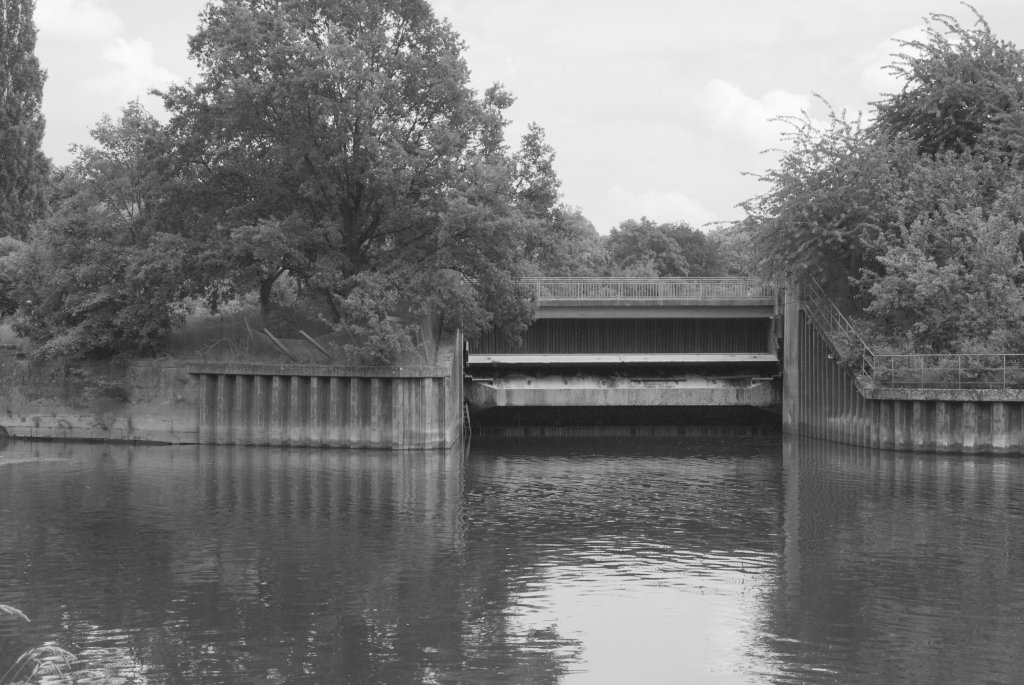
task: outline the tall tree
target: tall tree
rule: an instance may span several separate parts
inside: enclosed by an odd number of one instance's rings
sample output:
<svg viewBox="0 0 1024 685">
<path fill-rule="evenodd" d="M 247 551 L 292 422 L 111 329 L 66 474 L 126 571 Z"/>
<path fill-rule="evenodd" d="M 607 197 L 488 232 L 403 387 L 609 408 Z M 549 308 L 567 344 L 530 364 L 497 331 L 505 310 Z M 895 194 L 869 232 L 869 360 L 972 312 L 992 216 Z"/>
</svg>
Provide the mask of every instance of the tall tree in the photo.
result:
<svg viewBox="0 0 1024 685">
<path fill-rule="evenodd" d="M 944 151 L 962 152 L 972 148 L 995 127 L 1018 114 L 1024 105 L 1024 54 L 1011 42 L 999 39 L 978 11 L 968 5 L 975 16 L 974 26 L 965 27 L 953 17 L 945 14 L 930 14 L 926 19 L 925 39 L 900 42 L 903 50 L 889 67 L 890 72 L 904 82 L 903 89 L 876 102 L 876 126 L 888 136 L 905 135 L 916 142 L 921 153 L 932 154 Z"/>
<path fill-rule="evenodd" d="M 154 351 L 175 320 L 174 308 L 190 278 L 185 268 L 191 249 L 184 237 L 156 230 L 156 212 L 165 189 L 158 172 L 161 126 L 136 103 L 128 106 L 116 122 L 106 116 L 91 132 L 97 145 L 76 147 L 76 159 L 56 175 L 52 214 L 34 224 L 28 240 L 5 255 L 0 241 L 0 282 L 9 281 L 19 306 L 14 321 L 17 331 L 40 344 L 35 353 L 41 357 L 85 357 Z"/>
<path fill-rule="evenodd" d="M 623 275 L 649 277 L 693 277 L 718 275 L 719 265 L 714 248 L 705 234 L 692 228 L 684 222 L 666 223 L 660 224 L 644 217 L 639 220 L 626 220 L 611 231 L 606 240 L 609 268 L 613 275 Z"/>
<path fill-rule="evenodd" d="M 504 111 L 512 99 L 498 86 L 479 96 L 470 88 L 462 41 L 447 23 L 436 18 L 426 0 L 222 0 L 210 3 L 189 46 L 200 68 L 198 81 L 166 91 L 182 174 L 195 180 L 190 202 L 202 208 L 211 233 L 236 245 L 235 274 L 245 260 L 265 296 L 281 274 L 289 272 L 339 320 L 375 300 L 356 293 L 361 288 L 394 290 L 430 309 L 446 309 L 436 298 L 423 298 L 423 279 L 451 272 L 462 273 L 460 293 L 477 304 L 449 308 L 483 318 L 462 325 L 488 325 L 491 312 L 504 311 L 510 314 L 509 327 L 521 326 L 529 308 L 503 308 L 524 249 L 510 162 L 503 143 Z"/>
<path fill-rule="evenodd" d="M 33 19 L 35 0 L 0 0 L 0 236 L 26 237 L 30 223 L 42 215 L 45 205 L 45 190 L 49 164 L 40 147 L 44 131 L 44 120 L 40 109 L 45 76 L 35 55 L 36 30 Z"/>
</svg>

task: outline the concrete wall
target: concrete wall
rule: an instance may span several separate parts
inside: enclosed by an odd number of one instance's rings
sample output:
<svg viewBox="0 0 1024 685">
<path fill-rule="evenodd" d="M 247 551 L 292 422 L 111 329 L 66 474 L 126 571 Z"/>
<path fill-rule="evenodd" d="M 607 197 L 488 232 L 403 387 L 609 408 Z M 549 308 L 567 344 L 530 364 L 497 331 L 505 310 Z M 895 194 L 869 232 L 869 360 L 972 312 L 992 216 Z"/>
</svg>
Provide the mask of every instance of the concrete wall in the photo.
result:
<svg viewBox="0 0 1024 685">
<path fill-rule="evenodd" d="M 13 437 L 32 439 L 135 441 L 175 443 L 197 443 L 196 381 L 184 366 L 168 362 L 143 362 L 80 366 L 57 364 L 34 364 L 9 354 L 0 358 L 0 429 Z"/>
<path fill-rule="evenodd" d="M 839 361 L 839 355 L 808 314 L 800 307 L 787 308 L 783 405 L 784 428 L 786 432 L 865 447 L 937 453 L 992 454 L 1024 454 L 1024 390 L 934 390 L 874 387 Z"/>
<path fill-rule="evenodd" d="M 11 354 L 0 358 L 0 429 L 13 437 L 31 439 L 105 440 L 171 443 L 289 445 L 398 449 L 436 449 L 450 447 L 461 438 L 463 397 L 461 339 L 458 335 L 440 352 L 438 366 L 410 368 L 335 367 L 307 365 L 197 364 L 166 362 L 134 362 L 129 364 L 82 367 L 32 364 Z"/>
<path fill-rule="evenodd" d="M 723 406 L 779 407 L 781 391 L 778 383 L 770 379 L 758 380 L 746 379 L 735 381 L 695 375 L 670 379 L 646 380 L 597 376 L 563 376 L 530 377 L 515 376 L 487 381 L 474 381 L 468 389 L 468 401 L 474 410 L 504 407 L 715 407 Z"/>
</svg>

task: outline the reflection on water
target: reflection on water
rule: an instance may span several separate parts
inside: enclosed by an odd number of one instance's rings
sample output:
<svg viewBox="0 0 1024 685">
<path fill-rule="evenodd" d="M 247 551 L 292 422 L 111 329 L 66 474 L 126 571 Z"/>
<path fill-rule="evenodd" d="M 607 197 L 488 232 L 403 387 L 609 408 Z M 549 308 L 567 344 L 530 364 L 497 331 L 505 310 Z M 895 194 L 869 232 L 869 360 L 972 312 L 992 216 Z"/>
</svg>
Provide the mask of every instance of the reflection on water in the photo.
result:
<svg viewBox="0 0 1024 685">
<path fill-rule="evenodd" d="M 0 670 L 30 646 L 54 640 L 82 657 L 76 668 L 86 681 L 124 683 L 813 683 L 1020 682 L 1017 652 L 1024 639 L 1024 468 L 1017 458 L 939 457 L 873 452 L 815 442 L 619 439 L 474 442 L 472 456 L 246 448 L 177 448 L 7 444 L 0 451 L 0 602 L 25 610 L 32 624 L 0 616 Z"/>
<path fill-rule="evenodd" d="M 966 457 L 884 452 L 838 446 L 816 441 L 791 442 L 785 444 L 786 524 L 787 541 L 782 580 L 776 587 L 765 632 L 788 682 L 901 683 L 1024 683 L 1020 647 L 1024 642 L 1024 460 L 1018 457 Z"/>
</svg>

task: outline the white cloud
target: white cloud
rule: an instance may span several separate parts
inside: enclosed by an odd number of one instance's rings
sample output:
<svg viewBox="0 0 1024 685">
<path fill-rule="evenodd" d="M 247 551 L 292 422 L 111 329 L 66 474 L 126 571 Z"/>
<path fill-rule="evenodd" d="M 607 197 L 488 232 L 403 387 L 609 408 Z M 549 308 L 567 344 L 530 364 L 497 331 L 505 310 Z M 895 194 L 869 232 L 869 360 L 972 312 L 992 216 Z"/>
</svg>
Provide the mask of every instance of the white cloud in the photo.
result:
<svg viewBox="0 0 1024 685">
<path fill-rule="evenodd" d="M 620 217 L 618 221 L 629 219 L 638 219 L 644 216 L 659 223 L 683 221 L 696 228 L 723 218 L 710 210 L 698 201 L 678 191 L 672 190 L 667 191 L 650 189 L 639 192 L 630 191 L 620 186 L 611 188 L 610 197 L 616 216 Z"/>
<path fill-rule="evenodd" d="M 113 65 L 113 69 L 91 80 L 92 85 L 113 93 L 123 101 L 145 98 L 149 90 L 165 86 L 175 80 L 177 75 L 155 63 L 153 45 L 147 40 L 138 38 L 130 40 L 118 37 L 112 45 L 103 51 L 103 58 Z"/>
<path fill-rule="evenodd" d="M 813 100 L 808 96 L 795 94 L 779 89 L 774 89 L 757 98 L 748 95 L 738 86 L 722 79 L 715 79 L 708 82 L 693 99 L 705 116 L 707 122 L 716 130 L 726 129 L 766 147 L 776 144 L 784 126 L 773 119 L 782 116 L 797 116 L 810 109 Z"/>
<path fill-rule="evenodd" d="M 119 17 L 111 11 L 98 5 L 92 0 L 39 0 L 34 17 L 39 31 L 48 38 L 90 40 L 115 36 L 122 30 L 122 23 Z"/>
<path fill-rule="evenodd" d="M 881 94 L 898 92 L 904 83 L 885 68 L 894 61 L 893 54 L 902 52 L 907 49 L 898 42 L 919 40 L 925 37 L 925 28 L 923 24 L 897 32 L 887 40 L 861 55 L 858 61 L 863 65 L 860 75 L 860 85 L 870 100 L 876 100 Z"/>
</svg>

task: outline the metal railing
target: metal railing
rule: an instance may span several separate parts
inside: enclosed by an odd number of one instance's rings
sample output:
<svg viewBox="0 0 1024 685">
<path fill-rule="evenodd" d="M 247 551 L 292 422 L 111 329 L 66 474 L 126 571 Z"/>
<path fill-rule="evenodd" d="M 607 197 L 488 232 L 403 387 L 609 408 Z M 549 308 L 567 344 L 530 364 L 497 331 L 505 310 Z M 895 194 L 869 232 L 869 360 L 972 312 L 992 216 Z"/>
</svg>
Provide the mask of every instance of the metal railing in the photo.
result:
<svg viewBox="0 0 1024 685">
<path fill-rule="evenodd" d="M 820 284 L 812 278 L 804 287 L 804 307 L 837 349 L 843 360 L 854 367 L 855 371 L 874 377 L 875 355 L 869 346 L 859 334 L 855 327 L 826 294 Z"/>
<path fill-rule="evenodd" d="M 804 286 L 804 307 L 833 344 L 842 359 L 859 373 L 866 375 L 876 385 L 907 388 L 923 388 L 941 390 L 1024 388 L 1024 355 L 1016 354 L 880 354 L 873 352 L 851 323 L 828 297 L 816 281 L 812 280 Z"/>
<path fill-rule="evenodd" d="M 874 355 L 874 369 L 873 378 L 875 382 L 893 387 L 911 387 L 937 389 L 1003 389 L 1024 387 L 1024 354 L 948 354 Z"/>
<path fill-rule="evenodd" d="M 699 300 L 723 298 L 738 299 L 762 299 L 775 297 L 776 289 L 775 284 L 751 278 L 655 278 L 542 277 L 521 279 L 520 283 L 531 292 L 537 301 L 552 300 L 574 300 L 664 299 Z"/>
</svg>

